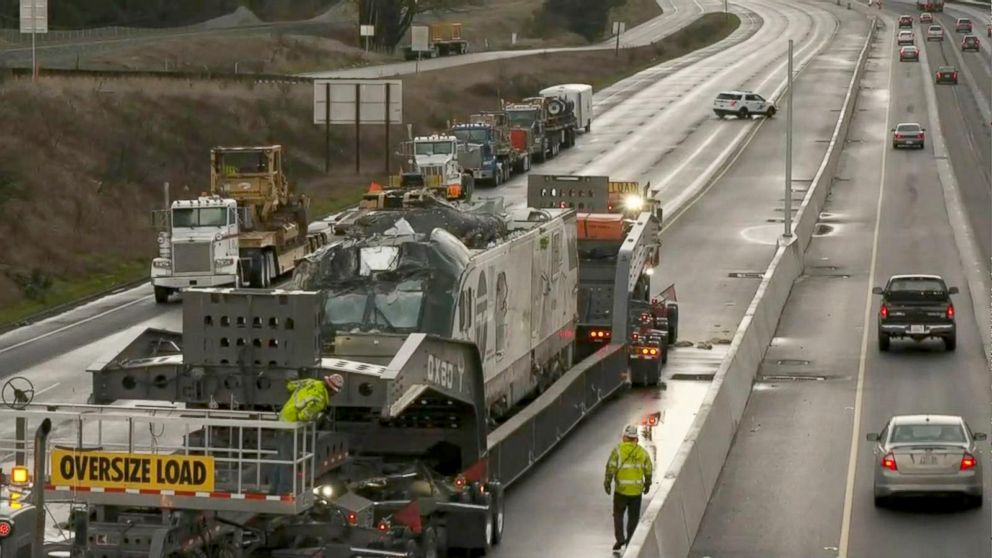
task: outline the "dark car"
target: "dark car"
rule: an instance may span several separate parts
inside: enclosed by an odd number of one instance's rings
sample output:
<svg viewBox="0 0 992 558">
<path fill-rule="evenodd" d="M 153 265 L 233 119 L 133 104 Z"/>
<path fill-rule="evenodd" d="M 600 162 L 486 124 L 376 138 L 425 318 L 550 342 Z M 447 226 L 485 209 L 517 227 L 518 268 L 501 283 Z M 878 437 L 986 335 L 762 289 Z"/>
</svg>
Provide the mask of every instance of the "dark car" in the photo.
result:
<svg viewBox="0 0 992 558">
<path fill-rule="evenodd" d="M 936 275 L 896 275 L 891 277 L 884 288 L 879 287 L 873 288 L 873 293 L 882 295 L 878 318 L 878 346 L 880 351 L 889 351 L 891 338 L 909 338 L 918 343 L 928 338 L 938 338 L 943 340 L 946 350 L 953 351 L 956 347 L 956 333 L 955 308 L 949 296 L 958 293 L 958 287 L 947 287 L 943 279 Z"/>
<path fill-rule="evenodd" d="M 980 41 L 978 37 L 974 35 L 968 35 L 963 38 L 961 44 L 961 51 L 972 51 L 979 52 L 981 48 Z"/>
<path fill-rule="evenodd" d="M 937 69 L 935 80 L 939 84 L 943 83 L 958 84 L 958 73 L 955 67 L 951 66 L 942 66 Z"/>
<path fill-rule="evenodd" d="M 912 28 L 913 24 L 913 20 L 912 16 L 908 15 L 903 15 L 899 17 L 898 24 L 899 28 Z"/>
</svg>

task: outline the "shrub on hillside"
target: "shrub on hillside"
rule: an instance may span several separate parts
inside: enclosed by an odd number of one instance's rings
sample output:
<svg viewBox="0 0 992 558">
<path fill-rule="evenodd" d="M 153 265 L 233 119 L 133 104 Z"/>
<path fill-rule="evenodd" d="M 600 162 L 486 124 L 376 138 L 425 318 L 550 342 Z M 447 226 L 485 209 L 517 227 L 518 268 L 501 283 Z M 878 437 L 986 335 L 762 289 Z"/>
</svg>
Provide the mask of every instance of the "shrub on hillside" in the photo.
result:
<svg viewBox="0 0 992 558">
<path fill-rule="evenodd" d="M 533 28 L 537 35 L 543 34 L 555 30 L 567 30 L 575 33 L 583 37 L 590 42 L 600 39 L 610 23 L 609 18 L 610 11 L 626 4 L 626 0 L 544 0 L 542 7 L 535 16 Z"/>
</svg>

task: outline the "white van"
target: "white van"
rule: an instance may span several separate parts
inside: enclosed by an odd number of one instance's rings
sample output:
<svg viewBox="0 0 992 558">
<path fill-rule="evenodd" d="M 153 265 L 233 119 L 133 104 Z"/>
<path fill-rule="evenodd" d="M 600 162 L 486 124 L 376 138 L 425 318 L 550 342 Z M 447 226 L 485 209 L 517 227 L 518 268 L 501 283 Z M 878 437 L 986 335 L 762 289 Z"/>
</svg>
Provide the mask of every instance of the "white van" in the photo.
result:
<svg viewBox="0 0 992 558">
<path fill-rule="evenodd" d="M 585 84 L 563 84 L 549 87 L 540 91 L 540 95 L 544 97 L 556 97 L 573 101 L 579 129 L 583 130 L 587 133 L 591 131 L 591 123 L 593 118 L 592 101 L 593 91 L 591 85 Z"/>
</svg>

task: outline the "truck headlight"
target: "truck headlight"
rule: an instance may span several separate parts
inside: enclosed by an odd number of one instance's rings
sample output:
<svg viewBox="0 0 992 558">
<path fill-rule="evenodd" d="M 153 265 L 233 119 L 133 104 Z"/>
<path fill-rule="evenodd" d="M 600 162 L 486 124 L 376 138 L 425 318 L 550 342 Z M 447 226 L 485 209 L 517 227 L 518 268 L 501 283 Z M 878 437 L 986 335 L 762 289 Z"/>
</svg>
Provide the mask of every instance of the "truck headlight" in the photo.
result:
<svg viewBox="0 0 992 558">
<path fill-rule="evenodd" d="M 214 260 L 215 267 L 225 267 L 234 264 L 234 258 L 218 258 Z"/>
<path fill-rule="evenodd" d="M 319 486 L 315 487 L 314 486 L 313 491 L 314 495 L 322 498 L 325 500 L 330 500 L 333 496 L 333 487 L 329 484 Z"/>
<path fill-rule="evenodd" d="M 171 261 L 167 259 L 153 259 L 153 267 L 161 269 L 171 269 Z"/>
<path fill-rule="evenodd" d="M 158 233 L 157 239 L 158 245 L 163 246 L 169 243 L 169 237 L 168 233 L 163 231 Z"/>
<path fill-rule="evenodd" d="M 624 206 L 627 210 L 634 211 L 639 211 L 643 208 L 644 202 L 643 198 L 641 196 L 633 195 L 628 195 L 623 199 Z"/>
</svg>

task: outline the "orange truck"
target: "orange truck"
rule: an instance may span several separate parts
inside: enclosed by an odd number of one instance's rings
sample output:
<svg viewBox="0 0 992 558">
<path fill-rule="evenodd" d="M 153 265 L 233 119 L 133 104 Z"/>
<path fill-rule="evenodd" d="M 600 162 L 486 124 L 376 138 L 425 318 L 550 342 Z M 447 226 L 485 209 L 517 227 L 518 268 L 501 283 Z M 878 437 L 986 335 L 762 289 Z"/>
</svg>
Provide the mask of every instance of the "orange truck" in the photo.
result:
<svg viewBox="0 0 992 558">
<path fill-rule="evenodd" d="M 469 42 L 462 35 L 462 23 L 438 22 L 429 24 L 429 50 L 421 55 L 425 58 L 434 58 L 441 56 L 465 54 L 469 49 Z M 413 51 L 412 45 L 404 48 L 405 59 L 410 60 L 417 59 L 419 52 Z"/>
</svg>

